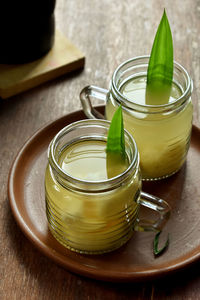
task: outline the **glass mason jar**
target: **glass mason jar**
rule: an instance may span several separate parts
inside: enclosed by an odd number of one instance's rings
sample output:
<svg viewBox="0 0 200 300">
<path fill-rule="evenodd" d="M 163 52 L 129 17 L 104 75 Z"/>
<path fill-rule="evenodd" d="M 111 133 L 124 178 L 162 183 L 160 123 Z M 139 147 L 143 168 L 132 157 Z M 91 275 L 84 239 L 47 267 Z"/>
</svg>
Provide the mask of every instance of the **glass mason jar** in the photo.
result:
<svg viewBox="0 0 200 300">
<path fill-rule="evenodd" d="M 169 217 L 170 209 L 168 205 L 165 201 L 141 191 L 141 179 L 139 165 L 139 157 L 136 144 L 131 135 L 125 130 L 125 138 L 126 152 L 128 159 L 128 167 L 122 172 L 116 176 L 109 179 L 99 180 L 84 180 L 72 175 L 65 170 L 60 163 L 60 159 L 65 152 L 73 146 L 74 148 L 78 144 L 86 142 L 106 142 L 110 122 L 103 120 L 83 120 L 71 124 L 64 128 L 57 134 L 49 145 L 48 154 L 48 163 L 45 176 L 46 212 L 49 228 L 54 237 L 63 245 L 73 251 L 88 254 L 98 254 L 111 251 L 120 247 L 132 237 L 134 230 L 161 230 Z M 140 204 L 156 211 L 159 215 L 158 220 L 144 221 L 139 219 L 139 214 Z M 73 151 L 73 161 L 76 157 L 76 154 L 80 151 Z"/>
<path fill-rule="evenodd" d="M 179 91 L 179 96 L 172 101 L 166 104 L 156 105 L 150 105 L 138 103 L 134 99 L 130 99 L 122 93 L 122 88 L 128 81 L 136 79 L 146 78 L 149 58 L 149 56 L 143 56 L 129 59 L 117 67 L 112 77 L 109 90 L 93 86 L 88 86 L 82 90 L 80 96 L 84 112 L 90 118 L 104 118 L 96 109 L 92 107 L 91 100 L 95 98 L 102 100 L 106 103 L 105 112 L 105 119 L 112 120 L 113 114 L 120 104 L 122 105 L 125 128 L 132 134 L 137 144 L 140 155 L 140 164 L 143 180 L 155 180 L 167 177 L 177 172 L 181 167 L 185 161 L 189 146 L 192 126 L 192 113 L 193 109 L 191 99 L 191 95 L 193 87 L 192 81 L 187 72 L 180 64 L 174 62 L 173 86 Z"/>
</svg>

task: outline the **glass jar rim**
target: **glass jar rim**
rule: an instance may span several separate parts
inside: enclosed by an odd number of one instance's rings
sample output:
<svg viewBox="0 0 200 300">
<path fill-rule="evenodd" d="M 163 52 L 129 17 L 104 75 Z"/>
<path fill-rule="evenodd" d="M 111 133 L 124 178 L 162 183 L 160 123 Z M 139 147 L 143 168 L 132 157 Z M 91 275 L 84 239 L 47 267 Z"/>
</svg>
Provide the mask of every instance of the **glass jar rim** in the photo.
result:
<svg viewBox="0 0 200 300">
<path fill-rule="evenodd" d="M 181 96 L 173 101 L 169 103 L 165 104 L 154 105 L 140 104 L 133 101 L 131 101 L 118 90 L 116 83 L 116 78 L 118 73 L 124 66 L 130 64 L 128 63 L 134 62 L 140 60 L 148 60 L 150 57 L 150 55 L 142 55 L 144 56 L 139 56 L 131 58 L 123 62 L 117 67 L 112 76 L 111 83 L 111 90 L 114 91 L 114 95 L 115 93 L 117 99 L 121 104 L 127 108 L 133 108 L 130 106 L 134 106 L 138 111 L 147 109 L 151 109 L 153 110 L 155 109 L 154 113 L 169 110 L 171 109 L 178 104 L 181 104 L 185 102 L 190 96 L 192 92 L 193 88 L 193 82 L 185 68 L 181 65 L 178 62 L 174 61 L 174 68 L 178 69 L 180 71 L 185 75 L 187 83 L 187 86 L 185 90 Z M 148 64 L 147 62 L 142 63 L 141 61 L 141 65 Z M 123 100 L 124 101 L 119 101 L 119 100 Z"/>
<path fill-rule="evenodd" d="M 48 158 L 50 165 L 56 172 L 60 176 L 66 181 L 74 187 L 79 190 L 85 190 L 85 186 L 87 185 L 87 190 L 91 188 L 92 191 L 100 189 L 103 190 L 108 189 L 107 185 L 119 185 L 122 181 L 126 180 L 137 166 L 139 166 L 139 155 L 136 143 L 132 136 L 128 131 L 124 129 L 125 137 L 132 145 L 134 148 L 134 156 L 127 169 L 123 172 L 114 177 L 108 179 L 97 181 L 92 181 L 80 179 L 71 175 L 61 168 L 57 161 L 55 157 L 55 153 L 56 147 L 60 138 L 64 135 L 72 131 L 81 126 L 82 128 L 92 126 L 101 127 L 108 130 L 110 125 L 110 121 L 105 120 L 89 119 L 77 121 L 68 125 L 59 131 L 55 136 L 51 142 L 48 149 Z M 97 137 L 100 138 L 100 135 Z M 79 139 L 82 140 L 84 139 Z"/>
</svg>

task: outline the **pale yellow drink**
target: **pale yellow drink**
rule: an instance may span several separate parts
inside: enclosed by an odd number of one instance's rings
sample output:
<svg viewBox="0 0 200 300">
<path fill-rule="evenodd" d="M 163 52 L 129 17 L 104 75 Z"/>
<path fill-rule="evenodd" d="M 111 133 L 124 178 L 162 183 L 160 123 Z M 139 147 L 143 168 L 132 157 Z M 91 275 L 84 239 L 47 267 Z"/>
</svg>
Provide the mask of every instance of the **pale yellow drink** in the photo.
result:
<svg viewBox="0 0 200 300">
<path fill-rule="evenodd" d="M 128 158 L 126 161 L 118 160 L 111 160 L 107 161 L 106 152 L 106 142 L 101 140 L 83 140 L 71 144 L 62 151 L 58 158 L 58 163 L 63 172 L 76 180 L 80 180 L 83 184 L 83 189 L 81 190 L 76 185 L 73 189 L 59 181 L 50 165 L 47 166 L 45 181 L 46 193 L 47 215 L 49 223 L 49 227 L 54 236 L 65 246 L 75 251 L 83 253 L 101 253 L 110 251 L 118 248 L 128 240 L 132 235 L 138 211 L 138 206 L 137 201 L 140 194 L 141 183 L 138 168 L 127 178 L 116 187 L 101 191 L 91 191 L 89 186 L 97 184 L 106 185 L 108 180 L 113 180 L 113 177 L 123 173 L 129 166 Z"/>
<path fill-rule="evenodd" d="M 120 93 L 130 102 L 137 105 L 131 109 L 127 108 L 122 104 L 125 128 L 132 134 L 137 144 L 140 156 L 140 165 L 143 179 L 157 179 L 166 177 L 178 171 L 185 161 L 189 145 L 192 122 L 192 104 L 190 98 L 181 105 L 175 104 L 173 108 L 168 105 L 169 109 L 160 107 L 157 108 L 145 105 L 146 77 L 141 76 L 136 78 L 125 81 L 119 88 Z M 107 97 L 106 112 L 106 119 L 111 120 L 113 115 L 119 104 L 111 95 Z M 182 94 L 181 90 L 177 85 L 173 83 L 169 103 L 173 104 Z"/>
</svg>

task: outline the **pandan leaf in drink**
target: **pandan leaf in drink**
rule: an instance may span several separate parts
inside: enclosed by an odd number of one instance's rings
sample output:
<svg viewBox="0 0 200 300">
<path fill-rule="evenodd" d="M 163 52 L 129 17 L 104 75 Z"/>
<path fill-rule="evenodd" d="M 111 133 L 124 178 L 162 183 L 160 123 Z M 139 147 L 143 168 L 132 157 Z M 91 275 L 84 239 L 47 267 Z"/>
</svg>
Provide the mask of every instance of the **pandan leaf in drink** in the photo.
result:
<svg viewBox="0 0 200 300">
<path fill-rule="evenodd" d="M 167 16 L 165 11 L 165 9 L 157 31 L 152 48 L 148 66 L 147 75 L 146 100 L 146 104 L 153 105 L 157 105 L 164 104 L 168 103 L 170 95 L 172 83 L 173 75 L 173 43 L 171 31 Z"/>
<path fill-rule="evenodd" d="M 107 142 L 106 152 L 107 152 L 106 158 L 107 160 L 107 172 L 108 178 L 111 178 L 116 176 L 125 170 L 127 166 L 126 163 L 125 141 L 124 134 L 124 130 L 123 117 L 121 104 L 113 116 L 108 133 Z"/>
<path fill-rule="evenodd" d="M 115 112 L 111 121 L 110 127 L 108 133 L 107 143 L 107 147 L 106 149 L 107 153 L 116 153 L 121 154 L 122 157 L 125 157 L 125 147 L 124 132 L 123 117 L 121 104 L 118 109 Z"/>
</svg>

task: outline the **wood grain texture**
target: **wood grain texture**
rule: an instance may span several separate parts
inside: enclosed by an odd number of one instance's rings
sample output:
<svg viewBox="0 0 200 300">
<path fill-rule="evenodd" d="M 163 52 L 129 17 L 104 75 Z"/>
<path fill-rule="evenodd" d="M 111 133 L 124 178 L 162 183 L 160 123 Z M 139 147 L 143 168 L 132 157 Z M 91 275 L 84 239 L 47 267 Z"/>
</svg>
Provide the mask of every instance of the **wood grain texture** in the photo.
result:
<svg viewBox="0 0 200 300">
<path fill-rule="evenodd" d="M 175 60 L 181 63 L 188 71 L 193 79 L 194 85 L 193 95 L 194 113 L 194 124 L 200 127 L 200 51 L 200 0 L 170 0 L 166 1 L 156 0 L 123 0 L 91 0 L 57 0 L 56 11 L 56 25 L 86 56 L 85 69 L 65 76 L 9 99 L 0 101 L 0 180 L 1 184 L 0 195 L 0 233 L 1 239 L 0 256 L 1 260 L 0 269 L 0 299 L 31 299 L 57 299 L 98 300 L 107 299 L 111 300 L 126 299 L 154 299 L 193 300 L 200 299 L 200 287 L 199 262 L 192 266 L 187 270 L 183 271 L 159 281 L 133 284 L 116 284 L 100 282 L 74 275 L 59 267 L 40 253 L 34 247 L 24 236 L 16 224 L 11 213 L 7 197 L 7 183 L 8 173 L 16 153 L 27 139 L 39 128 L 47 123 L 73 111 L 80 109 L 79 92 L 85 85 L 92 84 L 107 88 L 112 74 L 117 65 L 126 59 L 135 56 L 149 53 L 158 23 L 165 6 L 172 29 L 174 42 Z"/>
<path fill-rule="evenodd" d="M 25 64 L 18 64 L 14 65 L 0 64 L 0 97 L 4 99 L 25 91 L 37 86 L 45 82 L 49 81 L 58 77 L 62 75 L 73 71 L 79 69 L 83 68 L 84 64 L 84 55 L 71 43 L 66 38 L 62 33 L 56 30 L 55 35 L 55 39 L 54 44 L 51 50 L 45 55 L 39 59 Z"/>
</svg>

